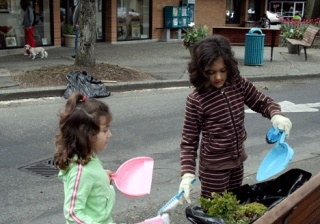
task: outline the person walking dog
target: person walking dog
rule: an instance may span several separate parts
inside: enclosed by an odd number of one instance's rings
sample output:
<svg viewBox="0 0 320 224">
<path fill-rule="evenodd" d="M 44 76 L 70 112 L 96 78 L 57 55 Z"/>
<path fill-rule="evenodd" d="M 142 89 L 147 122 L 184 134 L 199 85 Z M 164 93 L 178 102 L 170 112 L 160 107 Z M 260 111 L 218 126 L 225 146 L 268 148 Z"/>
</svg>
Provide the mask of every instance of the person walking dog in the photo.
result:
<svg viewBox="0 0 320 224">
<path fill-rule="evenodd" d="M 33 10 L 35 10 L 31 7 L 31 3 L 30 0 L 21 0 L 20 3 L 20 5 L 24 12 L 23 20 L 22 25 L 24 27 L 25 41 L 25 45 L 28 45 L 35 49 L 36 45 L 34 37 L 34 25 L 33 27 L 34 19 L 34 14 Z M 27 48 L 24 54 L 25 55 L 30 55 L 30 52 Z"/>
</svg>

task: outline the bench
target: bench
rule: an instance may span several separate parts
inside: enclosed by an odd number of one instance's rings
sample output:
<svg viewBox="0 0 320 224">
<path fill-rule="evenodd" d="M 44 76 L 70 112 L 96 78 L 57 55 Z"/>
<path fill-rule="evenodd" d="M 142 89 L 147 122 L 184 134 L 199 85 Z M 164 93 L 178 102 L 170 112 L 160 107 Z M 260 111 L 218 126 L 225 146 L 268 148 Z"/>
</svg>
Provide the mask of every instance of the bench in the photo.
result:
<svg viewBox="0 0 320 224">
<path fill-rule="evenodd" d="M 307 48 L 312 46 L 316 36 L 319 30 L 319 28 L 311 25 L 309 25 L 306 30 L 303 36 L 302 40 L 298 40 L 294 39 L 286 38 L 286 41 L 295 46 L 298 46 L 298 55 L 300 55 L 300 47 L 301 45 L 304 49 L 305 56 L 305 60 L 307 60 Z"/>
<path fill-rule="evenodd" d="M 212 32 L 214 34 L 219 34 L 229 39 L 231 45 L 235 45 L 244 46 L 245 44 L 245 36 L 249 31 L 252 28 L 248 27 L 225 27 L 219 26 L 221 27 L 216 26 L 218 27 L 213 27 Z M 263 34 L 265 34 L 265 39 L 264 46 L 270 46 L 271 48 L 271 52 L 270 61 L 272 61 L 273 57 L 273 48 L 279 46 L 280 34 L 280 29 L 270 28 L 259 28 L 261 29 Z"/>
<path fill-rule="evenodd" d="M 178 29 L 178 40 L 181 40 L 181 36 L 182 30 L 181 28 L 155 28 L 158 30 L 163 30 L 163 35 L 162 40 L 165 41 L 169 41 L 171 38 L 171 30 L 174 29 L 174 30 Z"/>
</svg>

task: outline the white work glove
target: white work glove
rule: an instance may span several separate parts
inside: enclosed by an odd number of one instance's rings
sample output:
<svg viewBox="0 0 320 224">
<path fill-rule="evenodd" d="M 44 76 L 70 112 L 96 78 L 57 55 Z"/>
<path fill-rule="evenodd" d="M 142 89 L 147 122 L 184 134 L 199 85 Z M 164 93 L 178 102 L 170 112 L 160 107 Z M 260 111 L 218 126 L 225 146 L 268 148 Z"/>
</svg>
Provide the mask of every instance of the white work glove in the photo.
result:
<svg viewBox="0 0 320 224">
<path fill-rule="evenodd" d="M 286 133 L 288 135 L 285 137 L 289 138 L 289 134 L 292 126 L 292 124 L 289 118 L 285 117 L 281 115 L 274 115 L 271 119 L 272 124 L 274 128 L 278 128 Z"/>
<path fill-rule="evenodd" d="M 180 193 L 183 189 L 184 191 L 184 195 L 183 195 L 186 201 L 190 204 L 191 202 L 190 197 L 189 199 L 191 188 L 192 190 L 192 186 L 191 182 L 195 179 L 195 175 L 193 174 L 187 173 L 182 176 L 182 180 L 179 187 L 179 191 Z M 181 205 L 183 201 L 182 199 L 183 197 L 179 201 Z"/>
</svg>

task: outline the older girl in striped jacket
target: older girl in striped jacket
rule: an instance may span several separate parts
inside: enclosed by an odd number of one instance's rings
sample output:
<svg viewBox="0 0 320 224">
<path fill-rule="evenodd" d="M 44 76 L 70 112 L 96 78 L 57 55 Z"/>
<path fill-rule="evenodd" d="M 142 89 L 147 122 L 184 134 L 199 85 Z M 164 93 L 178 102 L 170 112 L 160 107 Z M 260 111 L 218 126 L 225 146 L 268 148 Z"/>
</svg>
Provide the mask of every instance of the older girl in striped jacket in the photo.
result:
<svg viewBox="0 0 320 224">
<path fill-rule="evenodd" d="M 245 115 L 244 111 L 246 106 L 265 117 L 271 120 L 273 126 L 285 131 L 288 136 L 292 125 L 289 119 L 282 114 L 280 106 L 271 98 L 262 93 L 248 80 L 241 76 L 238 67 L 238 63 L 231 48 L 229 40 L 219 35 L 214 35 L 197 42 L 194 47 L 192 58 L 188 65 L 188 69 L 190 81 L 195 88 L 187 97 L 183 130 L 182 134 L 180 159 L 182 180 L 178 190 L 185 190 L 185 200 L 190 203 L 189 195 L 192 181 L 195 177 L 196 165 L 196 159 L 199 154 L 199 178 L 201 182 L 201 197 L 210 198 L 212 192 L 220 193 L 226 190 L 232 190 L 242 185 L 243 177 L 243 163 L 247 157 L 244 147 L 244 143 L 247 137 L 244 122 Z"/>
</svg>

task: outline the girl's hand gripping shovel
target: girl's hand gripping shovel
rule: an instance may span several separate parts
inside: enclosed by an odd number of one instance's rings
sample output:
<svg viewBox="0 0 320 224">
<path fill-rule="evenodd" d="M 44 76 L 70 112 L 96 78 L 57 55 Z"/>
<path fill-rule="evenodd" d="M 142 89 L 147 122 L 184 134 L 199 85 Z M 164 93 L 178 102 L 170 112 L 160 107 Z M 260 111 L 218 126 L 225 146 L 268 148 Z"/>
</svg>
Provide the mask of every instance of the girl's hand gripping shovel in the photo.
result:
<svg viewBox="0 0 320 224">
<path fill-rule="evenodd" d="M 179 202 L 181 198 L 184 194 L 184 190 L 181 191 L 170 199 L 169 201 L 158 210 L 157 214 L 160 215 L 164 213 L 170 212 L 171 211 L 176 208 L 179 203 Z M 196 180 L 197 179 L 193 179 L 191 183 L 192 184 L 194 184 Z"/>
</svg>

